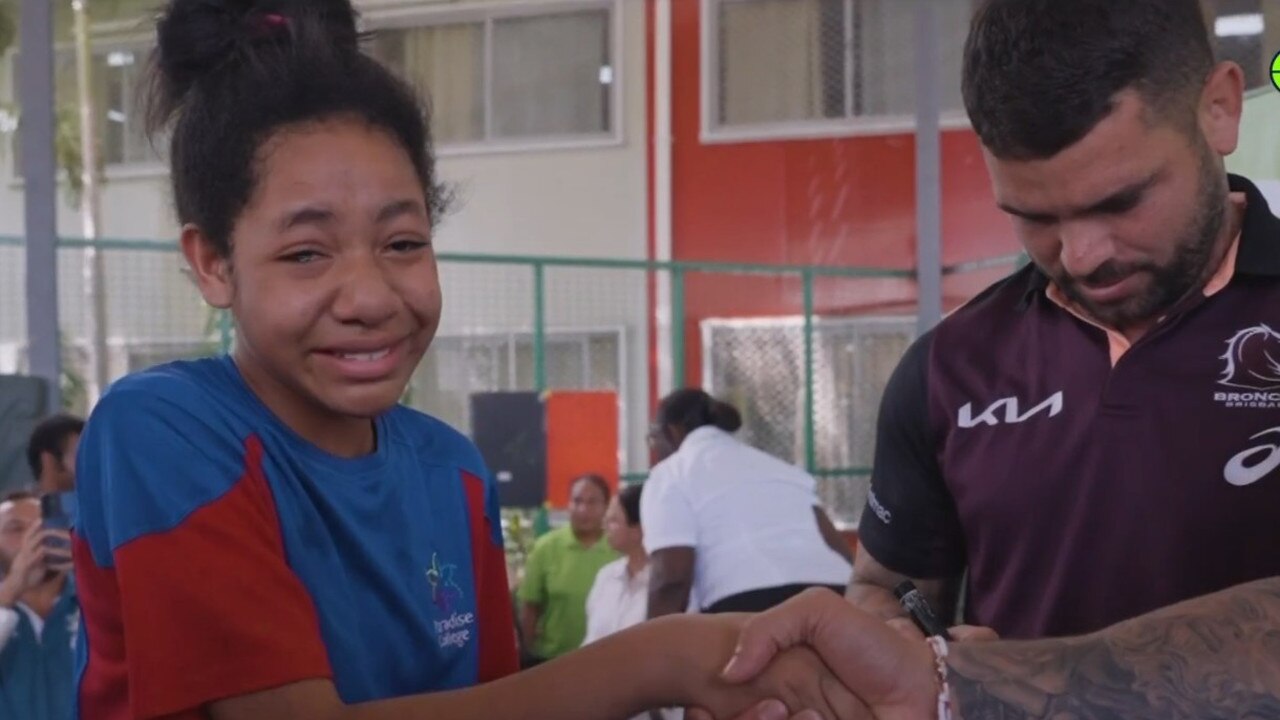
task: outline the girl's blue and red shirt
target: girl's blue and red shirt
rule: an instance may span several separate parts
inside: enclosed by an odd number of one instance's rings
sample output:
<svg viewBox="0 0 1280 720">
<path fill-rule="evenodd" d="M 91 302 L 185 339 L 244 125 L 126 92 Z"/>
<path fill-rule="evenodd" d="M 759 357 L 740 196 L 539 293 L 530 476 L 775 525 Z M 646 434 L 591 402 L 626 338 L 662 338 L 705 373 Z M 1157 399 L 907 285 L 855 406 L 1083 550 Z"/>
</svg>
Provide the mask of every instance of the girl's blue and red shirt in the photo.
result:
<svg viewBox="0 0 1280 720">
<path fill-rule="evenodd" d="M 121 380 L 99 401 L 83 434 L 78 461 L 79 512 L 75 537 L 76 573 L 84 619 L 77 648 L 75 717 L 100 719 L 202 717 L 209 702 L 309 679 L 331 678 L 344 702 L 352 703 L 469 686 L 517 671 L 517 652 L 495 487 L 474 445 L 454 429 L 429 416 L 399 406 L 376 419 L 377 451 L 355 460 L 333 457 L 300 438 L 271 414 L 251 392 L 229 357 L 167 364 Z"/>
</svg>

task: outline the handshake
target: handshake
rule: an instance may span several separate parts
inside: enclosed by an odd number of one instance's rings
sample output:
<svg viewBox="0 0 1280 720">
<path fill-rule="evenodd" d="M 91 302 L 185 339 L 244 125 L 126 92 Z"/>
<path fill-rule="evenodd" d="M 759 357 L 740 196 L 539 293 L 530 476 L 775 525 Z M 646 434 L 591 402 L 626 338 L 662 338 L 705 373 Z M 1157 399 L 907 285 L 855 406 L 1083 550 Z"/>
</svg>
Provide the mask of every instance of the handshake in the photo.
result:
<svg viewBox="0 0 1280 720">
<path fill-rule="evenodd" d="M 830 590 L 811 590 L 769 612 L 754 616 L 694 616 L 672 621 L 705 627 L 689 630 L 691 637 L 719 634 L 731 642 L 732 651 L 714 675 L 688 671 L 676 687 L 684 686 L 688 720 L 913 720 L 947 719 L 940 651 L 924 641 L 914 627 L 889 624 L 858 609 Z M 703 643 L 694 662 L 704 666 L 716 649 L 728 646 L 724 641 Z"/>
<path fill-rule="evenodd" d="M 828 589 L 812 589 L 761 615 L 731 614 L 671 615 L 637 625 L 532 669 L 468 691 L 486 696 L 477 700 L 491 711 L 485 716 L 507 720 L 621 720 L 653 708 L 684 706 L 689 720 L 961 720 L 942 706 L 945 645 L 936 650 L 913 628 L 898 627 L 860 609 Z M 968 645 L 989 646 L 1005 644 L 957 642 L 957 656 Z"/>
<path fill-rule="evenodd" d="M 1202 718 L 1280 718 L 1280 576 L 1245 584 L 1153 611 L 1090 634 L 1067 638 L 987 642 L 995 636 L 983 628 L 952 628 L 958 643 L 926 642 L 916 630 L 884 622 L 827 590 L 811 590 L 761 615 L 688 615 L 664 617 L 604 639 L 547 664 L 476 690 L 484 693 L 532 700 L 502 717 L 511 720 L 594 720 L 624 718 L 651 707 L 687 706 L 689 720 L 947 720 L 1069 718 L 1125 718 L 1129 720 L 1196 720 Z"/>
</svg>

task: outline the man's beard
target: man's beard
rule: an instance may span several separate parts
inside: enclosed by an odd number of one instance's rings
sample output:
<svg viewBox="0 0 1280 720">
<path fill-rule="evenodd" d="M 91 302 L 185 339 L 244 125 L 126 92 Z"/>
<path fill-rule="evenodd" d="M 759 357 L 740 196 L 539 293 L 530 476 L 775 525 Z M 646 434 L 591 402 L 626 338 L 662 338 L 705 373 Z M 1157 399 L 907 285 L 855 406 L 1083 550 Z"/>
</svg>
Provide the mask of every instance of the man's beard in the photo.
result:
<svg viewBox="0 0 1280 720">
<path fill-rule="evenodd" d="M 1192 291 L 1205 282 L 1211 273 L 1208 267 L 1226 216 L 1227 197 L 1221 173 L 1207 146 L 1202 145 L 1198 205 L 1185 233 L 1176 246 L 1173 259 L 1164 266 L 1148 263 L 1123 264 L 1113 261 L 1105 263 L 1084 279 L 1076 279 L 1062 271 L 1053 275 L 1052 280 L 1063 293 L 1096 320 L 1109 327 L 1122 330 L 1152 322 L 1165 314 Z M 1138 272 L 1150 275 L 1151 281 L 1144 291 L 1117 303 L 1103 304 L 1094 303 L 1081 291 L 1081 285 L 1101 286 L 1117 282 Z"/>
</svg>

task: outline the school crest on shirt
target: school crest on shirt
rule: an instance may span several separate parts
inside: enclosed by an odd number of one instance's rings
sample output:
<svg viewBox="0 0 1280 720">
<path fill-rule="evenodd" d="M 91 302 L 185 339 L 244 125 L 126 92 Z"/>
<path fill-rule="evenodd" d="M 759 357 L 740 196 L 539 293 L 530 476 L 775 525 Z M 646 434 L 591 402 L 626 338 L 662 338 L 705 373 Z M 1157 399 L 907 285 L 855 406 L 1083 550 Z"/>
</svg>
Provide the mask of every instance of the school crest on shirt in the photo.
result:
<svg viewBox="0 0 1280 720">
<path fill-rule="evenodd" d="M 455 578 L 457 570 L 457 565 L 450 563 L 442 563 L 437 553 L 433 553 L 431 564 L 426 571 L 427 580 L 431 588 L 432 602 L 438 609 L 445 613 L 450 613 L 457 604 L 462 599 L 463 593 Z"/>
<path fill-rule="evenodd" d="M 433 553 L 431 563 L 426 572 L 426 578 L 431 589 L 431 602 L 437 611 L 439 619 L 434 620 L 434 628 L 439 646 L 443 649 L 464 647 L 472 639 L 476 616 L 471 612 L 460 612 L 456 611 L 464 597 L 463 591 L 456 581 L 457 565 L 440 561 L 438 553 Z"/>
</svg>

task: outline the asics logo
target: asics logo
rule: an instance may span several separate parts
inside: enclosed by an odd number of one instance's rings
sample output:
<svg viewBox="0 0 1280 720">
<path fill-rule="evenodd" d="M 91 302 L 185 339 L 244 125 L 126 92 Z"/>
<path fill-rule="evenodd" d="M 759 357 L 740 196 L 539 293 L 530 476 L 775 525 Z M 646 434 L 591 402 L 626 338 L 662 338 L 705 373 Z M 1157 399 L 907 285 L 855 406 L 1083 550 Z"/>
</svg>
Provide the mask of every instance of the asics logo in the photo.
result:
<svg viewBox="0 0 1280 720">
<path fill-rule="evenodd" d="M 1280 443 L 1268 444 L 1264 443 L 1240 452 L 1229 460 L 1224 468 L 1224 479 L 1230 484 L 1237 487 L 1249 486 L 1261 480 L 1280 467 Z M 1271 435 L 1280 436 L 1280 427 L 1274 427 L 1254 435 L 1249 439 L 1254 440 Z"/>
</svg>

